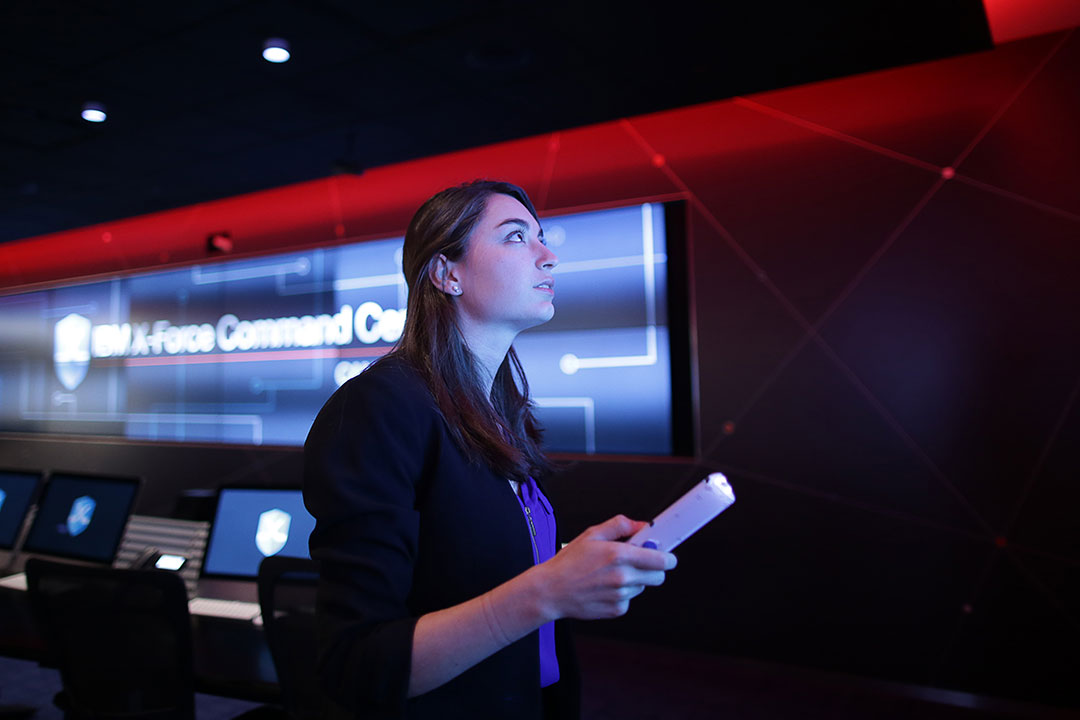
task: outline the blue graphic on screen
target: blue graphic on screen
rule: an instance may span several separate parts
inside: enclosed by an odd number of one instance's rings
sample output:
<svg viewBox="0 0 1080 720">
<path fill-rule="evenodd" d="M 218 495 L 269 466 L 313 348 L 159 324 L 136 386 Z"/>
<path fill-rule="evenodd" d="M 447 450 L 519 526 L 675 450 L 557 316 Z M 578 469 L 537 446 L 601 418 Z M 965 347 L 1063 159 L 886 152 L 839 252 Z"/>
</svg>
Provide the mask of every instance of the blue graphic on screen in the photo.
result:
<svg viewBox="0 0 1080 720">
<path fill-rule="evenodd" d="M 209 576 L 242 577 L 256 577 L 259 565 L 264 557 L 278 554 L 291 557 L 309 557 L 308 538 L 316 522 L 303 505 L 302 490 L 285 490 L 238 488 L 225 488 L 220 491 L 217 508 L 203 566 L 203 574 Z"/>
<path fill-rule="evenodd" d="M 39 479 L 38 474 L 0 471 L 0 549 L 9 550 L 13 548 L 32 501 Z"/>
<path fill-rule="evenodd" d="M 111 563 L 115 556 L 138 490 L 138 480 L 133 478 L 98 478 L 75 475 L 58 474 L 50 476 L 23 548 L 27 552 Z"/>
<path fill-rule="evenodd" d="M 336 388 L 391 348 L 402 332 L 408 291 L 401 270 L 401 237 L 118 278 L 0 298 L 0 431 L 111 435 L 137 439 L 301 446 L 317 411 Z M 672 388 L 667 318 L 666 242 L 663 204 L 642 205 L 541 219 L 549 245 L 557 255 L 554 320 L 520 335 L 515 344 L 527 374 L 548 449 L 567 452 L 671 454 Z"/>
<path fill-rule="evenodd" d="M 89 526 L 92 520 L 98 502 L 92 497 L 88 496 L 82 496 L 75 499 L 72 503 L 67 520 L 66 526 L 68 533 L 71 537 L 76 537 L 82 534 Z"/>
</svg>

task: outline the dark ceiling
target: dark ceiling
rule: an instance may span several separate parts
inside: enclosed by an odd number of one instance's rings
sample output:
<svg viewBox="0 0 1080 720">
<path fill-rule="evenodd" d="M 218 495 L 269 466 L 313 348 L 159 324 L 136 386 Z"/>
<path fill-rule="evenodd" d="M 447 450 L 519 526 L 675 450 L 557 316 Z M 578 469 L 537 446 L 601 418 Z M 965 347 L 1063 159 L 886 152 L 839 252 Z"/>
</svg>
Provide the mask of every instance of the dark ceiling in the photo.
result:
<svg viewBox="0 0 1080 720">
<path fill-rule="evenodd" d="M 915 0 L 850 4 L 628 2 L 596 4 L 505 2 L 381 3 L 340 0 L 197 0 L 185 3 L 5 0 L 0 6 L 0 242 L 25 237 L 489 143 L 695 103 L 990 48 L 992 44 L 980 0 Z M 261 58 L 262 41 L 274 35 L 289 39 L 294 59 L 274 66 Z M 82 121 L 78 112 L 86 100 L 105 103 L 109 119 L 100 125 Z"/>
</svg>

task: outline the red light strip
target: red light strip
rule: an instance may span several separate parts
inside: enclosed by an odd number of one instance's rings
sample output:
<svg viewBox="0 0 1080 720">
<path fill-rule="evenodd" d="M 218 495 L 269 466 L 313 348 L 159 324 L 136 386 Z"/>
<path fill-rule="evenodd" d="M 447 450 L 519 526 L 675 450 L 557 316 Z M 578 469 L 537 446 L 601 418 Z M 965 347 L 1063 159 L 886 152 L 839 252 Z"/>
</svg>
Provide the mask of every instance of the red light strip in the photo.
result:
<svg viewBox="0 0 1080 720">
<path fill-rule="evenodd" d="M 1080 4 L 1074 0 L 983 0 L 984 9 L 993 40 L 996 45 L 1020 39 L 1049 33 L 1080 26 Z"/>
</svg>

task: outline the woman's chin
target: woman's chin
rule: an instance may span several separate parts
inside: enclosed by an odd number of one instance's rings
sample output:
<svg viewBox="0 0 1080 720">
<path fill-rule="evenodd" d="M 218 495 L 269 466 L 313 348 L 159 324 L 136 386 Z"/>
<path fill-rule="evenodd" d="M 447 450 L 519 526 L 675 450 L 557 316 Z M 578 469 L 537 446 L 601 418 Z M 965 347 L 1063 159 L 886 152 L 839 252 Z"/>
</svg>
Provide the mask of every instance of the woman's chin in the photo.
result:
<svg viewBox="0 0 1080 720">
<path fill-rule="evenodd" d="M 540 310 L 537 314 L 526 320 L 521 325 L 520 332 L 546 323 L 554 317 L 555 307 L 549 302 L 546 307 Z"/>
</svg>

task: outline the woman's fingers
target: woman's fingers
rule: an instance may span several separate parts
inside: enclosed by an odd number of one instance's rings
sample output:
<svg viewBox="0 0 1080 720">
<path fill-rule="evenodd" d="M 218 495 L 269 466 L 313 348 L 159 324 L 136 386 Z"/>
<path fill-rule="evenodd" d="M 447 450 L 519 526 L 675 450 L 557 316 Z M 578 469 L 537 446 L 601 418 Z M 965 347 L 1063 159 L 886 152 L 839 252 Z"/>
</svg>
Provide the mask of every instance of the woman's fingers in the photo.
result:
<svg viewBox="0 0 1080 720">
<path fill-rule="evenodd" d="M 583 534 L 588 534 L 593 540 L 617 540 L 632 536 L 649 523 L 641 521 L 634 521 L 624 515 L 619 514 L 600 524 L 590 528 Z"/>
<path fill-rule="evenodd" d="M 666 570 L 673 569 L 677 564 L 677 559 L 673 554 L 648 548 L 643 548 L 625 543 L 621 543 L 610 548 L 615 554 L 611 561 L 620 561 L 643 569 Z M 617 541 L 631 536 L 649 524 L 644 521 L 635 521 L 621 514 L 613 517 L 601 524 L 591 527 L 582 534 L 582 539 Z"/>
<path fill-rule="evenodd" d="M 643 548 L 627 544 L 623 544 L 620 550 L 623 562 L 634 567 L 645 570 L 657 570 L 664 571 L 672 569 L 678 564 L 676 556 L 668 552 L 647 548 Z"/>
<path fill-rule="evenodd" d="M 663 584 L 665 577 L 665 573 L 661 571 L 634 571 L 621 576 L 614 577 L 611 583 L 611 587 L 619 587 L 652 586 L 654 587 Z"/>
<path fill-rule="evenodd" d="M 634 546 L 622 541 L 649 524 L 618 515 L 598 525 L 589 528 L 546 563 L 553 574 L 545 586 L 552 594 L 554 607 L 561 608 L 561 615 L 585 619 L 619 616 L 627 612 L 630 600 L 639 595 L 648 587 L 663 585 L 666 571 L 675 567 L 678 561 L 671 553 Z"/>
</svg>

